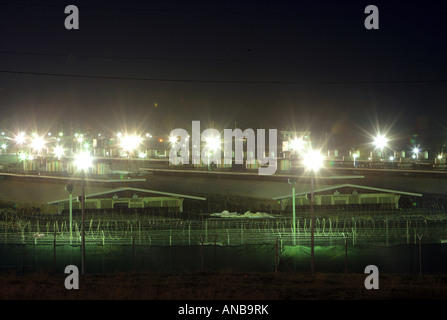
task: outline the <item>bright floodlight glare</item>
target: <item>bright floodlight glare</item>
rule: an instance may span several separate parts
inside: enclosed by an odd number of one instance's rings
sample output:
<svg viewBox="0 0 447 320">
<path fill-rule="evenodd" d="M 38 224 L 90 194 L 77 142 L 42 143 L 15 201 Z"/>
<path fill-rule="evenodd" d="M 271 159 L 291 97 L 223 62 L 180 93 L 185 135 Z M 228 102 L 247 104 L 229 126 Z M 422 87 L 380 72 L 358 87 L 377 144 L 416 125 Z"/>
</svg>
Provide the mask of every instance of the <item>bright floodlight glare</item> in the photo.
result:
<svg viewBox="0 0 447 320">
<path fill-rule="evenodd" d="M 417 147 L 416 147 L 414 148 L 413 149 L 413 153 L 418 154 L 420 151 L 421 150 Z"/>
<path fill-rule="evenodd" d="M 307 170 L 318 171 L 322 166 L 323 168 L 324 156 L 317 150 L 310 150 L 309 152 L 304 155 L 303 162 L 304 165 Z"/>
<path fill-rule="evenodd" d="M 21 161 L 22 160 L 23 161 L 28 159 L 28 155 L 25 153 L 20 153 L 19 157 Z"/>
<path fill-rule="evenodd" d="M 14 140 L 19 144 L 23 144 L 25 142 L 26 138 L 25 139 L 25 134 L 24 132 L 20 132 L 19 134 L 15 136 Z"/>
<path fill-rule="evenodd" d="M 296 151 L 300 151 L 303 150 L 304 146 L 304 142 L 302 138 L 295 138 L 290 142 L 290 146 L 292 150 Z"/>
<path fill-rule="evenodd" d="M 169 139 L 169 141 L 173 144 L 175 144 L 177 142 L 178 138 L 179 137 L 174 136 L 170 136 Z"/>
<path fill-rule="evenodd" d="M 440 160 L 443 158 L 443 155 L 440 154 L 436 157 Z"/>
<path fill-rule="evenodd" d="M 78 154 L 75 158 L 74 165 L 80 170 L 85 170 L 91 167 L 92 165 L 93 159 L 91 155 L 86 151 L 82 151 L 82 152 Z"/>
<path fill-rule="evenodd" d="M 206 145 L 208 150 L 212 151 L 214 150 L 218 150 L 220 147 L 220 139 L 216 137 L 207 137 L 205 141 L 206 141 Z"/>
<path fill-rule="evenodd" d="M 2 149 L 5 150 L 6 150 L 7 146 L 6 143 L 3 143 L 1 146 Z"/>
<path fill-rule="evenodd" d="M 382 149 L 387 146 L 388 139 L 383 135 L 379 135 L 375 137 L 373 142 L 377 149 Z"/>
<path fill-rule="evenodd" d="M 121 141 L 121 147 L 122 147 L 124 151 L 132 152 L 133 150 L 137 149 L 140 144 L 142 139 L 139 136 L 135 135 L 125 135 L 127 136 L 122 136 Z"/>
<path fill-rule="evenodd" d="M 38 152 L 42 150 L 45 146 L 45 140 L 43 138 L 36 135 L 32 138 L 31 145 L 32 149 L 33 149 Z"/>
<path fill-rule="evenodd" d="M 57 145 L 54 149 L 53 152 L 55 156 L 59 159 L 64 155 L 64 148 L 61 146 Z"/>
</svg>

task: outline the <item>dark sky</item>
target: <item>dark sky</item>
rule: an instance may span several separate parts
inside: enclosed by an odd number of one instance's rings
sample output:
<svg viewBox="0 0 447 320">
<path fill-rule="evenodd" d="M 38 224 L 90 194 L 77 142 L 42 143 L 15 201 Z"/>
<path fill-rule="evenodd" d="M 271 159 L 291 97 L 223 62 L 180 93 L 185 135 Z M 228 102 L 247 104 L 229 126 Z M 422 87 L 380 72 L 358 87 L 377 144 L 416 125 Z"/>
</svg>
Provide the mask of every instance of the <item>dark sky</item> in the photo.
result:
<svg viewBox="0 0 447 320">
<path fill-rule="evenodd" d="M 89 127 L 97 130 L 131 128 L 168 132 L 174 128 L 188 128 L 193 120 L 201 120 L 203 130 L 211 125 L 222 128 L 272 128 L 311 129 L 314 135 L 327 133 L 338 143 L 352 144 L 357 139 L 362 140 L 378 129 L 405 141 L 414 136 L 417 141 L 437 148 L 447 141 L 447 38 L 447 10 L 442 1 L 216 1 L 43 1 L 0 1 L 0 104 L 2 120 L 9 119 L 9 126 L 60 126 Z M 71 4 L 77 5 L 80 15 L 80 30 L 65 30 L 65 7 Z M 366 30 L 364 8 L 371 3 L 379 8 L 379 30 Z"/>
</svg>

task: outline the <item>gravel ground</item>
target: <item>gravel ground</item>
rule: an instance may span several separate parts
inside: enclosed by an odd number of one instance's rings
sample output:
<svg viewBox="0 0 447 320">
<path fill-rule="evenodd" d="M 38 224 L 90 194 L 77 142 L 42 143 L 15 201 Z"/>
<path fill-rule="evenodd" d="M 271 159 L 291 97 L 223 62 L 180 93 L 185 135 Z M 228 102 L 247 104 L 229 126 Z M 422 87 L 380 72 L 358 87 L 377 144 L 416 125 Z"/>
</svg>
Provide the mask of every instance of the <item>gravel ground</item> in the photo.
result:
<svg viewBox="0 0 447 320">
<path fill-rule="evenodd" d="M 66 274 L 55 274 L 44 272 L 39 272 L 22 275 L 12 272 L 2 272 L 0 276 L 0 300 L 7 300 L 178 300 L 295 300 L 374 300 L 405 299 L 443 300 L 447 299 L 447 274 L 420 275 L 416 274 L 379 274 L 379 289 L 366 290 L 364 283 L 368 274 L 336 274 L 316 273 L 315 275 L 295 273 L 216 273 L 167 274 L 161 273 L 114 273 L 103 275 L 88 274 L 80 277 L 78 290 L 67 290 L 64 285 Z"/>
</svg>

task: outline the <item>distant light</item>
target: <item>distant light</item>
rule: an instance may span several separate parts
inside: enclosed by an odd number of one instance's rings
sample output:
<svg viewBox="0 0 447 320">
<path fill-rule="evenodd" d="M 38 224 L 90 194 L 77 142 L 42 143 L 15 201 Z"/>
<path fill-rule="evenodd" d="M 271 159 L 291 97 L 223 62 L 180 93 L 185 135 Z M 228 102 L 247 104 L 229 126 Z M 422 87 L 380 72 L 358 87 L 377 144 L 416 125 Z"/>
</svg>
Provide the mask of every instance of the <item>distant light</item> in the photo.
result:
<svg viewBox="0 0 447 320">
<path fill-rule="evenodd" d="M 436 157 L 440 160 L 443 158 L 443 154 L 442 156 L 441 154 Z"/>
<path fill-rule="evenodd" d="M 6 142 L 5 144 L 4 142 L 1 146 L 2 149 L 5 150 L 6 150 L 7 146 Z"/>
<path fill-rule="evenodd" d="M 206 141 L 206 145 L 209 151 L 210 150 L 217 150 L 221 147 L 221 143 L 219 138 L 215 137 L 207 137 L 205 141 Z"/>
<path fill-rule="evenodd" d="M 51 132 L 48 132 L 48 136 L 51 136 L 52 135 Z"/>
<path fill-rule="evenodd" d="M 42 150 L 45 146 L 45 141 L 42 137 L 36 136 L 35 135 L 31 142 L 31 148 L 38 152 Z"/>
<path fill-rule="evenodd" d="M 173 144 L 177 142 L 178 141 L 178 137 L 174 136 L 170 136 L 169 139 L 169 141 Z"/>
<path fill-rule="evenodd" d="M 416 147 L 414 148 L 413 149 L 413 153 L 418 154 L 420 151 L 421 150 L 417 147 Z"/>
<path fill-rule="evenodd" d="M 63 136 L 63 132 L 59 132 L 58 134 L 61 138 Z"/>
<path fill-rule="evenodd" d="M 381 149 L 385 148 L 387 145 L 388 139 L 383 135 L 379 135 L 375 137 L 373 143 L 376 147 L 376 148 Z"/>
<path fill-rule="evenodd" d="M 93 159 L 89 152 L 85 151 L 83 151 L 77 155 L 75 159 L 74 164 L 78 169 L 79 170 L 85 170 L 91 167 L 92 165 Z"/>
<path fill-rule="evenodd" d="M 121 146 L 124 151 L 131 152 L 139 147 L 140 144 L 142 139 L 139 136 L 135 135 L 126 135 L 121 138 Z"/>
<path fill-rule="evenodd" d="M 394 161 L 394 157 L 392 156 L 390 156 L 389 159 L 390 161 Z"/>
<path fill-rule="evenodd" d="M 64 148 L 61 146 L 57 145 L 54 149 L 53 152 L 55 156 L 59 159 L 64 155 Z"/>
<path fill-rule="evenodd" d="M 355 160 L 360 156 L 358 155 L 360 154 L 357 153 L 353 154 L 354 161 Z"/>
<path fill-rule="evenodd" d="M 146 158 L 146 153 L 142 152 L 140 152 L 138 156 L 141 160 L 142 159 Z"/>
<path fill-rule="evenodd" d="M 76 139 L 78 143 L 82 143 L 84 139 L 85 138 L 81 135 L 78 135 Z"/>
<path fill-rule="evenodd" d="M 86 142 L 83 144 L 83 148 L 86 150 L 88 150 L 90 147 L 88 142 Z"/>
<path fill-rule="evenodd" d="M 311 150 L 305 154 L 303 158 L 303 163 L 306 169 L 309 170 L 314 171 L 318 171 L 322 166 L 323 168 L 324 156 L 317 150 Z"/>
<path fill-rule="evenodd" d="M 416 158 L 416 154 L 413 154 L 412 157 L 414 160 Z"/>
<path fill-rule="evenodd" d="M 24 143 L 26 139 L 25 134 L 24 132 L 20 132 L 19 134 L 15 136 L 14 140 L 19 144 L 23 144 Z"/>
<path fill-rule="evenodd" d="M 160 142 L 160 143 L 164 141 L 161 137 L 158 141 Z"/>
<path fill-rule="evenodd" d="M 27 160 L 28 156 L 26 153 L 20 153 L 19 156 L 20 160 L 24 161 Z"/>
<path fill-rule="evenodd" d="M 303 150 L 305 142 L 304 141 L 302 138 L 296 138 L 290 141 L 290 145 L 291 149 L 295 151 L 299 151 Z"/>
</svg>

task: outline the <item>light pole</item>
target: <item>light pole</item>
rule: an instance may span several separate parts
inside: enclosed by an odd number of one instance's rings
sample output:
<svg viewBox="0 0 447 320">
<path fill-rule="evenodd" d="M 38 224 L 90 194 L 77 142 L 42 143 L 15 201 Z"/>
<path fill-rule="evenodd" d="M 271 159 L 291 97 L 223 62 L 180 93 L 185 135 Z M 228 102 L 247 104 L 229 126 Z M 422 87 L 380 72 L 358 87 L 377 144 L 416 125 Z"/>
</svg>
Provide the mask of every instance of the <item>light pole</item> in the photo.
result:
<svg viewBox="0 0 447 320">
<path fill-rule="evenodd" d="M 310 150 L 303 158 L 303 163 L 307 171 L 312 171 L 310 178 L 311 178 L 311 191 L 310 189 L 311 195 L 310 204 L 311 226 L 311 271 L 313 275 L 315 272 L 314 246 L 315 221 L 314 210 L 314 177 L 316 172 L 323 166 L 323 162 L 324 158 L 319 151 L 314 150 Z"/>
<path fill-rule="evenodd" d="M 413 160 L 414 158 L 416 162 L 418 161 L 418 157 L 420 152 L 420 149 L 418 147 L 414 147 L 412 151 L 413 153 Z"/>
<path fill-rule="evenodd" d="M 375 148 L 380 150 L 380 158 L 383 159 L 384 157 L 384 153 L 383 155 L 384 149 L 386 146 L 387 148 L 388 138 L 385 136 L 380 134 L 375 137 L 374 138 L 373 143 L 375 147 Z"/>
<path fill-rule="evenodd" d="M 136 135 L 127 135 L 123 136 L 119 135 L 120 143 L 121 146 L 124 152 L 125 151 L 126 152 L 128 160 L 128 173 L 130 176 L 131 164 L 131 156 L 132 152 L 138 148 L 141 143 L 142 139 L 140 136 Z"/>
<path fill-rule="evenodd" d="M 295 187 L 296 181 L 294 180 L 288 179 L 288 182 L 291 186 L 292 184 L 292 205 L 293 219 L 292 223 L 293 237 L 293 245 L 296 245 L 296 216 L 295 197 Z"/>
<path fill-rule="evenodd" d="M 72 245 L 72 196 L 73 186 L 72 184 L 68 184 L 65 189 L 65 190 L 69 192 L 69 217 L 70 235 L 70 245 Z"/>
<path fill-rule="evenodd" d="M 85 170 L 92 166 L 92 158 L 87 151 L 83 151 L 77 155 L 75 160 L 75 164 L 79 171 L 81 169 L 81 188 L 82 192 L 81 199 L 81 218 L 82 222 L 81 229 L 81 274 L 84 275 L 85 273 Z"/>
</svg>

